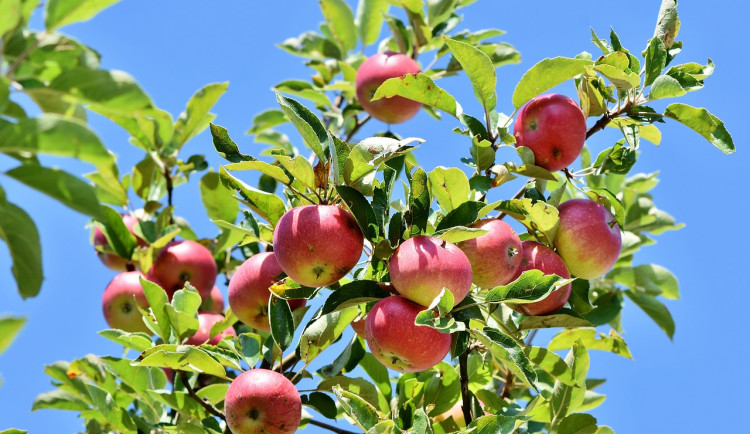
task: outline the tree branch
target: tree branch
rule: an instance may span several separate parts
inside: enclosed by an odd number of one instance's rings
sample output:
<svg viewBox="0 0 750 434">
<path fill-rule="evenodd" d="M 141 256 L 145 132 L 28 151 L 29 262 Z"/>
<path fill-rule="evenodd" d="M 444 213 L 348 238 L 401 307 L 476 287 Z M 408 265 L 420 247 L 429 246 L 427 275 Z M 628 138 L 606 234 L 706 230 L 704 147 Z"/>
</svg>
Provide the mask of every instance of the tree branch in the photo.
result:
<svg viewBox="0 0 750 434">
<path fill-rule="evenodd" d="M 190 384 L 184 371 L 178 371 L 180 379 L 188 393 L 188 395 L 206 409 L 207 412 L 212 415 L 221 419 L 226 423 L 226 419 L 225 415 L 212 406 L 212 405 L 200 398 Z"/>
<path fill-rule="evenodd" d="M 47 37 L 47 32 L 43 30 L 37 37 L 33 43 L 23 51 L 9 67 L 5 73 L 6 77 L 11 78 L 15 71 L 20 65 L 41 42 L 41 41 Z"/>
<path fill-rule="evenodd" d="M 468 357 L 470 350 L 468 349 L 459 356 L 460 380 L 460 386 L 462 401 L 462 409 L 466 426 L 467 426 L 472 422 L 471 405 L 468 383 L 469 383 L 468 372 Z"/>
<path fill-rule="evenodd" d="M 309 419 L 308 424 L 317 426 L 339 434 L 357 434 L 354 432 L 346 430 L 330 425 L 326 423 L 320 422 L 313 419 Z"/>
<path fill-rule="evenodd" d="M 354 127 L 351 132 L 347 135 L 344 141 L 347 143 L 351 141 L 356 133 L 360 130 L 361 127 L 371 119 L 371 115 L 368 114 L 368 115 L 361 120 L 357 120 L 357 121 Z"/>
</svg>

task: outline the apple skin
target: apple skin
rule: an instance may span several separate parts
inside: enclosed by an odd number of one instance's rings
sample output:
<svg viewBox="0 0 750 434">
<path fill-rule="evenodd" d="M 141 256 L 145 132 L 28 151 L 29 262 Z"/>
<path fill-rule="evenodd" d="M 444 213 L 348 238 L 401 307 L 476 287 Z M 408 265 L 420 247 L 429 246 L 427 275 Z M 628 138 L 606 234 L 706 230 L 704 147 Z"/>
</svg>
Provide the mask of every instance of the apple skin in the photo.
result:
<svg viewBox="0 0 750 434">
<path fill-rule="evenodd" d="M 521 264 L 512 280 L 517 279 L 523 272 L 534 269 L 540 270 L 546 274 L 555 274 L 564 278 L 570 278 L 570 274 L 562 258 L 550 248 L 542 244 L 531 241 L 522 241 Z M 564 306 L 570 296 L 571 284 L 568 284 L 553 291 L 545 298 L 536 302 L 524 304 L 518 304 L 511 306 L 517 311 L 527 316 L 538 315 L 543 315 L 555 312 Z"/>
<path fill-rule="evenodd" d="M 240 265 L 232 277 L 228 289 L 229 306 L 238 319 L 249 326 L 267 332 L 271 330 L 268 318 L 268 305 L 271 293 L 268 288 L 277 281 L 277 277 L 284 272 L 278 263 L 274 252 L 264 252 L 252 256 Z M 303 299 L 287 300 L 291 310 L 295 310 L 305 305 L 307 300 Z"/>
<path fill-rule="evenodd" d="M 614 218 L 606 208 L 595 201 L 584 199 L 573 199 L 565 202 L 558 206 L 559 216 L 559 227 L 555 240 L 555 245 L 559 254 L 563 259 L 571 273 L 579 278 L 590 279 L 599 277 L 610 271 L 619 257 L 622 243 L 620 229 Z"/>
<path fill-rule="evenodd" d="M 219 313 L 219 314 L 223 313 L 224 309 L 224 300 L 222 295 L 218 287 L 214 285 L 208 298 L 202 300 L 201 306 L 199 308 L 199 312 Z"/>
<path fill-rule="evenodd" d="M 225 320 L 224 315 L 204 312 L 198 314 L 199 328 L 194 335 L 189 338 L 185 343 L 185 345 L 200 345 L 206 343 L 210 345 L 217 345 L 226 336 L 236 336 L 236 332 L 231 326 L 226 329 L 209 340 L 211 328 L 215 323 Z"/>
<path fill-rule="evenodd" d="M 514 126 L 514 135 L 516 139 L 516 147 L 525 146 L 531 149 L 535 156 L 535 164 L 552 172 L 560 170 L 570 165 L 580 154 L 586 138 L 586 122 L 582 109 L 571 99 L 561 94 L 546 94 L 533 99 L 520 110 Z"/>
<path fill-rule="evenodd" d="M 114 271 L 127 271 L 129 265 L 134 269 L 136 264 L 120 256 L 112 251 L 102 251 L 96 250 L 97 255 L 103 264 Z M 149 245 L 146 241 L 135 235 L 134 230 L 135 225 L 140 221 L 137 218 L 128 214 L 121 214 L 124 223 L 130 232 L 136 237 L 137 245 L 143 247 Z M 102 248 L 106 250 L 110 250 L 109 243 L 102 230 L 98 227 L 94 227 L 93 236 L 94 245 Z"/>
<path fill-rule="evenodd" d="M 138 307 L 145 309 L 149 306 L 140 282 L 140 277 L 145 277 L 139 271 L 122 272 L 114 277 L 105 290 L 102 297 L 102 305 L 104 317 L 109 327 L 123 330 L 127 332 L 142 332 L 152 334 L 143 321 Z"/>
<path fill-rule="evenodd" d="M 467 295 L 471 287 L 472 279 L 472 271 L 470 262 L 464 252 L 452 243 L 428 236 L 417 236 L 404 241 L 397 249 L 390 260 L 389 269 L 392 284 L 400 295 L 414 302 L 426 307 L 438 296 L 445 286 L 454 296 L 454 304 L 460 303 Z"/>
<path fill-rule="evenodd" d="M 375 358 L 388 368 L 401 372 L 419 372 L 433 367 L 443 360 L 450 350 L 451 342 L 451 334 L 445 334 L 427 326 L 416 326 L 414 322 L 417 314 L 425 308 L 398 295 L 393 295 L 378 301 L 368 313 L 365 322 L 365 334 L 369 349 Z"/>
<path fill-rule="evenodd" d="M 236 434 L 254 434 L 258 433 L 273 434 L 284 434 L 296 432 L 301 420 L 301 398 L 295 386 L 285 377 L 277 372 L 264 369 L 252 369 L 242 373 L 233 380 L 226 393 L 224 404 L 227 423 L 232 432 Z"/>
<path fill-rule="evenodd" d="M 362 232 L 356 221 L 349 212 L 333 205 L 307 205 L 294 208 L 286 212 L 278 222 L 273 234 L 273 244 L 276 259 L 282 270 L 296 282 L 309 287 L 322 287 L 336 282 L 346 275 L 357 263 L 362 253 L 364 240 Z"/>
<path fill-rule="evenodd" d="M 350 323 L 351 326 L 357 335 L 366 340 L 365 333 L 365 327 L 366 315 L 364 315 L 359 319 L 355 320 Z M 398 293 L 390 282 L 378 282 L 379 287 L 387 292 L 394 295 L 398 295 Z"/>
<path fill-rule="evenodd" d="M 358 69 L 355 82 L 358 101 L 364 110 L 378 120 L 391 124 L 403 123 L 414 117 L 423 105 L 419 102 L 398 96 L 371 101 L 371 100 L 379 86 L 388 79 L 403 76 L 408 73 L 415 74 L 420 73 L 420 68 L 416 61 L 403 53 L 386 52 L 373 55 L 363 62 Z"/>
<path fill-rule="evenodd" d="M 209 297 L 217 277 L 217 267 L 211 252 L 201 244 L 191 240 L 172 241 L 161 250 L 150 271 L 149 276 L 163 287 L 170 298 L 175 291 L 183 288 L 186 282 L 190 282 L 196 289 L 204 300 Z"/>
<path fill-rule="evenodd" d="M 458 247 L 465 253 L 471 264 L 474 284 L 481 288 L 489 289 L 509 283 L 513 278 L 520 264 L 521 258 L 521 240 L 511 226 L 499 219 L 485 219 L 472 224 L 471 228 L 487 229 L 488 233 L 476 238 L 457 243 Z"/>
</svg>

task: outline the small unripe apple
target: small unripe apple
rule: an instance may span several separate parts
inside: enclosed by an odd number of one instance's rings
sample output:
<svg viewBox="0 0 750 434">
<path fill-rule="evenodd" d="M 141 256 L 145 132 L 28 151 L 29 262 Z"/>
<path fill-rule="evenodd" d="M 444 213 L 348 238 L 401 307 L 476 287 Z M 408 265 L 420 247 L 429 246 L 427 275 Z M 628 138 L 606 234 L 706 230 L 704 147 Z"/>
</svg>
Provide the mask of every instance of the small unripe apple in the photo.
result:
<svg viewBox="0 0 750 434">
<path fill-rule="evenodd" d="M 296 282 L 309 287 L 320 287 L 335 283 L 347 274 L 357 263 L 362 253 L 364 240 L 362 232 L 356 221 L 349 212 L 333 205 L 307 205 L 294 208 L 286 212 L 278 222 L 273 234 L 273 245 L 276 259 L 282 270 Z"/>
<path fill-rule="evenodd" d="M 433 299 L 439 295 L 444 287 L 451 292 L 454 298 L 454 304 L 460 303 L 467 295 L 471 287 L 472 279 L 472 270 L 469 260 L 462 250 L 453 244 L 443 240 L 427 236 L 417 236 L 404 241 L 397 249 L 390 260 L 389 269 L 391 282 L 400 295 L 423 306 L 429 306 Z"/>
<path fill-rule="evenodd" d="M 358 101 L 364 110 L 378 120 L 392 124 L 405 122 L 415 116 L 422 106 L 419 102 L 398 96 L 371 101 L 379 86 L 388 79 L 403 76 L 408 73 L 415 74 L 420 73 L 420 68 L 416 61 L 403 53 L 385 52 L 373 55 L 363 62 L 358 70 L 355 83 Z"/>
<path fill-rule="evenodd" d="M 143 321 L 139 308 L 147 309 L 149 305 L 140 282 L 141 273 L 137 271 L 119 273 L 109 284 L 103 293 L 102 302 L 103 314 L 109 327 L 130 332 L 141 332 L 152 334 Z"/>
<path fill-rule="evenodd" d="M 133 270 L 137 265 L 127 259 L 121 257 L 116 253 L 110 249 L 109 243 L 103 231 L 98 227 L 94 227 L 93 236 L 93 241 L 94 245 L 108 251 L 101 251 L 97 250 L 97 255 L 103 264 L 109 268 L 116 271 L 126 271 L 129 265 Z M 149 245 L 147 242 L 135 234 L 134 227 L 138 224 L 139 220 L 135 217 L 128 214 L 121 214 L 124 224 L 132 234 L 136 237 L 137 245 L 141 247 Z"/>
<path fill-rule="evenodd" d="M 417 372 L 432 368 L 444 359 L 450 350 L 451 342 L 451 336 L 429 327 L 414 325 L 417 314 L 425 308 L 400 296 L 394 295 L 382 299 L 376 303 L 367 315 L 365 322 L 365 334 L 369 349 L 375 358 L 387 367 L 402 372 Z"/>
<path fill-rule="evenodd" d="M 219 313 L 223 313 L 224 309 L 224 300 L 222 295 L 218 287 L 214 285 L 212 289 L 209 297 L 202 300 L 201 306 L 199 308 L 199 312 Z"/>
<path fill-rule="evenodd" d="M 555 240 L 557 251 L 563 259 L 572 274 L 581 278 L 590 279 L 599 277 L 610 271 L 620 255 L 621 247 L 621 236 L 620 229 L 612 215 L 599 203 L 585 199 L 573 199 L 563 203 L 558 207 L 559 215 L 559 227 Z"/>
<path fill-rule="evenodd" d="M 225 336 L 236 336 L 236 332 L 231 326 L 226 329 L 212 338 L 210 338 L 210 332 L 213 325 L 225 319 L 223 315 L 212 313 L 198 313 L 199 328 L 195 334 L 188 339 L 185 343 L 185 345 L 200 345 L 206 343 L 210 345 L 217 345 Z"/>
<path fill-rule="evenodd" d="M 252 369 L 242 373 L 233 380 L 228 389 L 225 397 L 224 406 L 227 423 L 232 432 L 236 434 L 283 434 L 296 432 L 301 420 L 301 398 L 294 384 L 282 375 L 274 371 L 263 369 Z"/>
<path fill-rule="evenodd" d="M 150 271 L 149 276 L 161 285 L 170 297 L 176 291 L 183 288 L 187 281 L 199 292 L 203 300 L 208 298 L 215 283 L 217 275 L 217 267 L 211 252 L 200 243 L 190 240 L 172 241 L 161 250 Z"/>
<path fill-rule="evenodd" d="M 585 117 L 581 109 L 572 99 L 560 94 L 548 94 L 534 98 L 519 111 L 514 128 L 514 135 L 516 139 L 515 147 L 524 146 L 530 148 L 534 153 L 536 165 L 551 171 L 561 170 L 574 162 L 581 152 L 587 133 Z"/>
<path fill-rule="evenodd" d="M 252 256 L 240 265 L 232 277 L 228 289 L 228 296 L 230 307 L 239 320 L 251 327 L 264 331 L 270 331 L 270 326 L 268 318 L 268 305 L 271 293 L 268 288 L 277 281 L 277 277 L 284 272 L 278 263 L 274 252 L 264 252 Z M 306 305 L 306 299 L 288 300 L 289 306 L 292 311 Z"/>
<path fill-rule="evenodd" d="M 545 274 L 555 274 L 566 279 L 570 278 L 570 274 L 562 258 L 550 248 L 542 244 L 531 241 L 524 241 L 522 244 L 522 253 L 520 266 L 512 280 L 517 279 L 523 272 L 534 269 L 538 269 Z M 519 312 L 529 316 L 534 315 L 543 315 L 555 312 L 564 306 L 569 297 L 571 289 L 571 284 L 567 284 L 553 291 L 545 298 L 539 301 L 531 303 L 514 305 L 513 308 Z"/>
<path fill-rule="evenodd" d="M 481 288 L 492 288 L 509 283 L 513 278 L 520 264 L 521 256 L 521 240 L 511 226 L 501 220 L 495 219 L 485 219 L 472 224 L 471 227 L 487 230 L 487 233 L 476 238 L 457 243 L 458 247 L 465 253 L 471 264 L 474 284 Z"/>
</svg>

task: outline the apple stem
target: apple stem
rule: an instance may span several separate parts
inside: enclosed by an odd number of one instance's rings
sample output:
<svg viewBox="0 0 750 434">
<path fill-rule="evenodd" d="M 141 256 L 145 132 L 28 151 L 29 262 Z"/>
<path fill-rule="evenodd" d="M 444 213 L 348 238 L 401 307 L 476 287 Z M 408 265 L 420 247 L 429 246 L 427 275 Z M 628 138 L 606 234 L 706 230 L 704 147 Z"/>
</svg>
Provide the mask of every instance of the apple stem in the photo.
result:
<svg viewBox="0 0 750 434">
<path fill-rule="evenodd" d="M 471 404 L 469 392 L 468 358 L 470 350 L 468 349 L 459 356 L 460 382 L 460 387 L 462 399 L 462 410 L 466 426 L 470 424 L 472 420 L 471 408 Z"/>
<path fill-rule="evenodd" d="M 212 405 L 200 398 L 190 384 L 184 371 L 179 371 L 179 377 L 187 392 L 189 396 L 201 405 L 210 414 L 221 419 L 226 423 L 226 419 L 225 415 L 212 406 Z"/>
<path fill-rule="evenodd" d="M 311 425 L 314 425 L 328 430 L 336 433 L 343 434 L 357 434 L 354 432 L 345 430 L 326 423 L 317 421 L 318 420 L 310 419 L 307 423 Z"/>
</svg>

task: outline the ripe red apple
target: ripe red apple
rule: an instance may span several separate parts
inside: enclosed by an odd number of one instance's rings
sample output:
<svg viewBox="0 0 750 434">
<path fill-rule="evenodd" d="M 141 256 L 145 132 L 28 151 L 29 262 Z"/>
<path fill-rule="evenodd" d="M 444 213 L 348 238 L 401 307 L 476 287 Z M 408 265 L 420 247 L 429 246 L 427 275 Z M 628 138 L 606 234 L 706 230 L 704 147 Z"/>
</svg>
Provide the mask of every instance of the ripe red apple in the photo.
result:
<svg viewBox="0 0 750 434">
<path fill-rule="evenodd" d="M 116 271 L 126 271 L 129 265 L 134 269 L 137 265 L 125 258 L 121 257 L 110 248 L 109 243 L 102 230 L 98 227 L 94 227 L 93 236 L 94 246 L 101 247 L 104 251 L 96 250 L 97 255 L 103 264 L 109 268 Z M 136 237 L 137 245 L 142 247 L 149 245 L 146 241 L 134 234 L 134 227 L 139 221 L 137 218 L 128 214 L 121 214 L 125 225 L 132 234 Z"/>
<path fill-rule="evenodd" d="M 403 53 L 386 52 L 373 55 L 363 62 L 359 68 L 356 77 L 356 91 L 358 100 L 363 109 L 375 118 L 390 124 L 401 123 L 407 121 L 416 115 L 422 103 L 398 96 L 371 101 L 371 100 L 379 86 L 388 79 L 403 76 L 408 73 L 415 74 L 420 72 L 420 68 L 416 61 Z"/>
<path fill-rule="evenodd" d="M 457 246 L 465 253 L 471 264 L 473 279 L 473 283 L 482 288 L 492 288 L 509 283 L 513 278 L 520 264 L 521 256 L 521 240 L 511 226 L 501 220 L 495 219 L 485 219 L 472 224 L 471 227 L 487 230 L 487 233 L 479 237 L 458 243 Z"/>
<path fill-rule="evenodd" d="M 140 282 L 139 278 L 143 276 L 139 271 L 131 271 L 118 274 L 109 284 L 103 293 L 102 302 L 103 313 L 106 321 L 109 327 L 123 330 L 129 332 L 143 332 L 148 334 L 152 334 L 143 321 L 142 316 L 138 308 L 140 307 L 144 309 L 148 308 L 148 302 Z"/>
<path fill-rule="evenodd" d="M 185 343 L 185 345 L 200 345 L 206 343 L 210 345 L 217 345 L 226 336 L 236 336 L 236 332 L 231 326 L 226 329 L 209 340 L 211 327 L 216 323 L 225 320 L 224 316 L 220 314 L 210 313 L 204 313 L 198 313 L 199 328 L 194 335 L 189 338 Z"/>
<path fill-rule="evenodd" d="M 307 205 L 294 208 L 285 213 L 278 222 L 273 234 L 273 245 L 276 259 L 282 270 L 296 282 L 309 287 L 321 287 L 336 282 L 346 275 L 357 263 L 363 251 L 363 234 L 356 221 L 349 212 L 333 205 Z"/>
<path fill-rule="evenodd" d="M 514 128 L 514 133 L 516 140 L 516 147 L 525 146 L 531 149 L 535 156 L 535 164 L 551 171 L 561 170 L 571 164 L 579 156 L 585 141 L 587 132 L 585 118 L 581 109 L 572 99 L 560 94 L 548 94 L 534 98 L 519 111 Z"/>
<path fill-rule="evenodd" d="M 301 398 L 294 384 L 285 377 L 277 372 L 265 369 L 252 369 L 242 373 L 233 380 L 229 387 L 225 396 L 224 406 L 227 423 L 232 432 L 236 434 L 254 434 L 258 433 L 273 434 L 283 434 L 296 432 L 301 420 Z"/>
<path fill-rule="evenodd" d="M 555 274 L 564 278 L 569 278 L 570 274 L 562 258 L 550 248 L 542 244 L 531 241 L 522 242 L 521 264 L 512 280 L 517 279 L 523 272 L 534 269 L 540 270 L 546 274 Z M 568 284 L 553 291 L 545 298 L 536 302 L 525 304 L 518 304 L 513 306 L 515 310 L 528 316 L 535 315 L 543 315 L 551 313 L 558 310 L 564 306 L 569 297 L 572 285 Z"/>
<path fill-rule="evenodd" d="M 199 308 L 199 312 L 223 313 L 224 309 L 224 300 L 222 295 L 218 287 L 214 285 L 212 289 L 208 298 L 202 300 L 201 306 Z"/>
<path fill-rule="evenodd" d="M 559 229 L 555 239 L 555 245 L 559 254 L 563 259 L 572 274 L 581 278 L 590 279 L 599 277 L 611 270 L 618 258 L 621 250 L 621 235 L 619 227 L 614 218 L 606 208 L 597 202 L 585 199 L 573 199 L 563 203 L 558 207 L 559 215 Z"/>
<path fill-rule="evenodd" d="M 453 295 L 455 304 L 460 303 L 467 295 L 471 287 L 472 279 L 472 271 L 470 262 L 464 252 L 452 243 L 428 236 L 417 236 L 404 241 L 397 249 L 390 260 L 389 269 L 391 282 L 400 295 L 423 306 L 429 306 L 433 299 L 438 296 L 443 288 L 447 288 Z"/>
<path fill-rule="evenodd" d="M 365 326 L 365 336 L 370 350 L 375 358 L 387 367 L 402 372 L 417 372 L 429 369 L 443 360 L 450 350 L 451 342 L 451 334 L 445 334 L 427 326 L 416 326 L 414 322 L 417 314 L 425 308 L 400 296 L 394 295 L 382 299 L 375 304 L 366 317 Z"/>
<path fill-rule="evenodd" d="M 228 298 L 231 309 L 240 321 L 256 329 L 264 331 L 270 331 L 270 325 L 268 319 L 268 306 L 270 295 L 269 287 L 277 281 L 277 277 L 284 272 L 277 262 L 275 252 L 265 252 L 254 255 L 241 264 L 231 278 L 228 290 Z M 305 298 L 297 300 L 288 300 L 289 305 L 292 310 L 298 309 L 306 304 Z"/>
<path fill-rule="evenodd" d="M 186 282 L 190 282 L 205 300 L 209 297 L 217 276 L 217 267 L 211 252 L 201 244 L 190 240 L 171 242 L 161 250 L 150 271 L 150 277 L 161 285 L 170 297 L 176 291 L 183 288 Z"/>
</svg>

